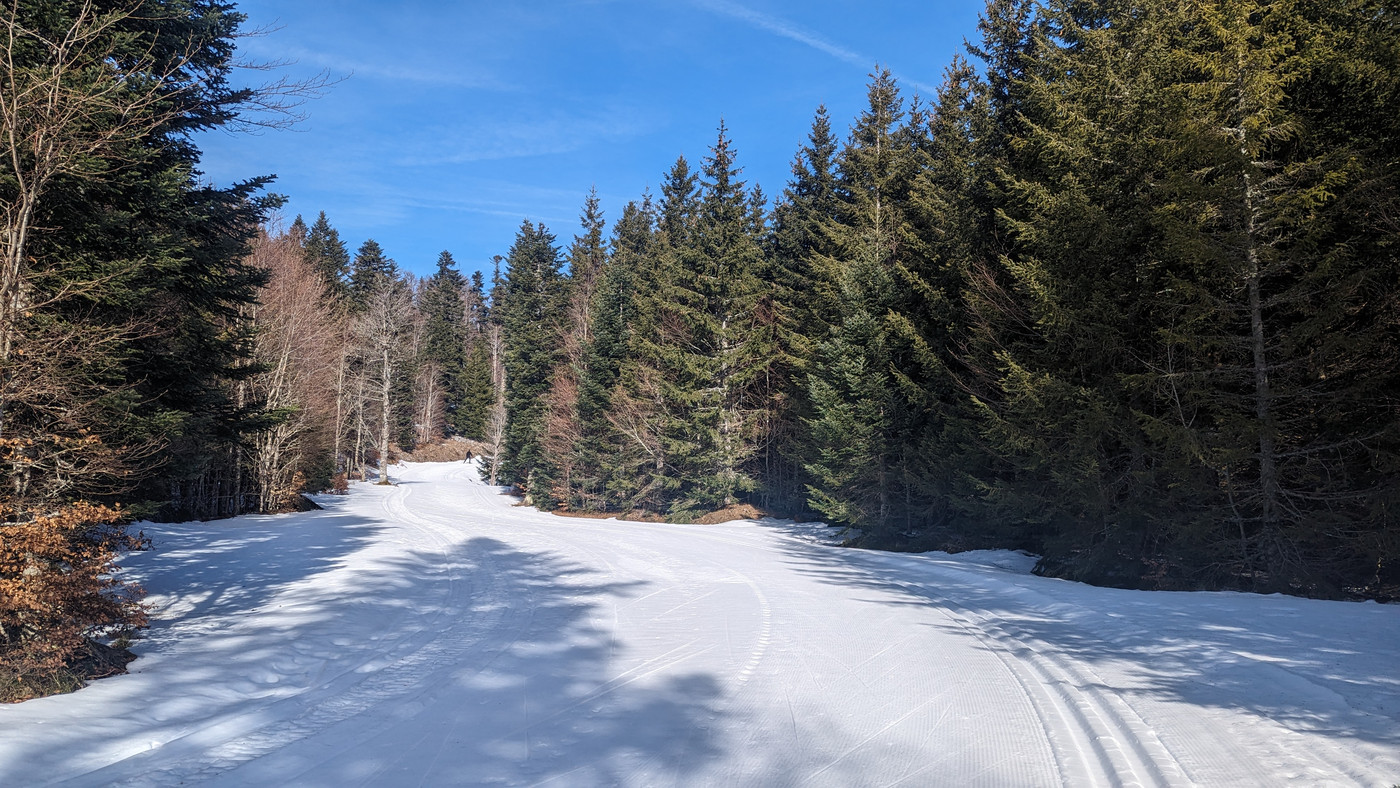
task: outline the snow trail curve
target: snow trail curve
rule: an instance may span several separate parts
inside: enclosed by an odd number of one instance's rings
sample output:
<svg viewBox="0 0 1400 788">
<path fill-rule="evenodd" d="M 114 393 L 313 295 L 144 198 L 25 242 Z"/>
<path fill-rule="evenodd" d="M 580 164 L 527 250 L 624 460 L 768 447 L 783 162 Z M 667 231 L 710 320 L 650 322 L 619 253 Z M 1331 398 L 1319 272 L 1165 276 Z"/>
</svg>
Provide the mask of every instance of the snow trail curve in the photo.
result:
<svg viewBox="0 0 1400 788">
<path fill-rule="evenodd" d="M 158 549 L 128 562 L 162 607 L 132 672 L 75 693 L 0 709 L 0 785 L 442 785 L 984 785 L 988 786 L 1391 785 L 1400 777 L 1400 681 L 1390 660 L 1400 651 L 1400 608 L 1234 594 L 1153 594 L 1095 588 L 1027 575 L 1025 559 L 1008 553 L 893 555 L 825 546 L 816 527 L 747 522 L 699 526 L 556 517 L 518 506 L 461 462 L 395 467 L 396 487 L 357 486 L 322 512 L 151 527 Z"/>
</svg>

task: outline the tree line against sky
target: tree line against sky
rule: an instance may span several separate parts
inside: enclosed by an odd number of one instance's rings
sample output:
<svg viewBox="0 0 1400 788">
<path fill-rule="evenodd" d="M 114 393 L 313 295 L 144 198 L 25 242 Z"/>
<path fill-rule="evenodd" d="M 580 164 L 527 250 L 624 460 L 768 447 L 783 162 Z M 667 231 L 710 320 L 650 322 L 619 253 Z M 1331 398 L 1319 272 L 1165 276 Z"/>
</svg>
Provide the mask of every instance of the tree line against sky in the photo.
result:
<svg viewBox="0 0 1400 788">
<path fill-rule="evenodd" d="M 908 99 L 884 70 L 872 75 L 866 109 L 841 138 L 821 110 L 774 207 L 745 182 L 726 128 L 697 169 L 682 157 L 666 174 L 659 193 L 626 205 L 607 242 L 595 200 L 585 204 L 582 230 L 565 253 L 546 228 L 526 222 L 512 247 L 496 309 L 505 335 L 507 432 L 501 475 L 542 508 L 645 514 L 681 520 L 746 502 L 782 516 L 813 516 L 862 529 L 861 544 L 909 549 L 1014 546 L 1042 553 L 1041 571 L 1096 582 L 1159 588 L 1221 587 L 1366 594 L 1396 581 L 1400 442 L 1400 269 L 1397 265 L 1396 13 L 1386 2 L 995 2 L 989 4 L 969 60 L 956 58 L 934 97 Z"/>
<path fill-rule="evenodd" d="M 4 146 L 0 338 L 0 693 L 13 698 L 59 688 L 118 665 L 101 643 L 145 622 L 139 591 L 110 574 L 132 518 L 212 518 L 295 506 L 302 491 L 343 488 L 349 478 L 385 480 L 390 457 L 454 435 L 474 440 L 492 480 L 516 486 L 536 507 L 680 521 L 757 510 L 855 527 L 862 545 L 900 549 L 1019 547 L 1044 555 L 1040 572 L 1143 588 L 1244 588 L 1334 596 L 1391 594 L 1400 546 L 1400 297 L 1396 10 L 1390 0 L 1146 0 L 1137 3 L 991 0 L 967 58 L 955 58 L 935 96 L 904 96 L 887 71 L 872 74 L 866 108 L 842 136 L 820 109 L 775 203 L 747 182 L 728 128 L 699 162 L 677 159 L 659 189 L 626 205 L 609 227 L 596 194 L 585 199 L 580 230 L 566 246 L 545 226 L 525 221 L 492 280 L 461 274 L 446 251 L 431 277 L 409 277 L 371 240 L 351 255 L 325 216 L 275 229 L 265 178 L 218 189 L 199 180 L 194 133 L 256 121 L 255 109 L 286 110 L 299 89 L 243 90 L 227 83 L 239 14 L 216 0 L 149 0 L 145 4 L 21 2 L 5 10 Z"/>
</svg>

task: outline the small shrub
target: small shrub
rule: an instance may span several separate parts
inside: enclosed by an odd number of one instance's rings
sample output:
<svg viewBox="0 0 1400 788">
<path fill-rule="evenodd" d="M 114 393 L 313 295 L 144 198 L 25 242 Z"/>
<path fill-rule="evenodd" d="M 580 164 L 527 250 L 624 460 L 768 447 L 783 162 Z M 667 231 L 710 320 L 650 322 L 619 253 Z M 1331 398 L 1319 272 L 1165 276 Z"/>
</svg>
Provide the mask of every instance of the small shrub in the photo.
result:
<svg viewBox="0 0 1400 788">
<path fill-rule="evenodd" d="M 101 674 L 79 664 L 91 660 L 99 638 L 128 636 L 148 623 L 141 600 L 145 591 L 113 576 L 118 551 L 142 546 L 140 538 L 127 535 L 120 510 L 78 502 L 42 516 L 33 516 L 0 506 L 0 695 L 8 701 L 82 687 L 83 678 Z"/>
</svg>

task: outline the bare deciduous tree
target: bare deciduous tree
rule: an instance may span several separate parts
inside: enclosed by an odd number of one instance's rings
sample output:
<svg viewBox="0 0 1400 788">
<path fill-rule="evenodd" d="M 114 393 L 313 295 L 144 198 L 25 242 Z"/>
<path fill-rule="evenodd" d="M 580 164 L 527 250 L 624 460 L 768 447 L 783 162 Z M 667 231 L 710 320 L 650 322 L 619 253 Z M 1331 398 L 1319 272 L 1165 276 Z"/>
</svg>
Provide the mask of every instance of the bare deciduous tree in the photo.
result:
<svg viewBox="0 0 1400 788">
<path fill-rule="evenodd" d="M 417 411 L 415 415 L 416 429 L 416 439 L 419 444 L 427 444 L 442 437 L 445 425 L 444 392 L 440 383 L 441 373 L 437 364 L 430 362 L 423 365 L 418 374 L 416 384 L 416 395 Z"/>
<path fill-rule="evenodd" d="M 357 333 L 364 345 L 369 360 L 379 414 L 379 423 L 376 436 L 379 456 L 379 484 L 389 484 L 388 468 L 395 402 L 393 398 L 393 383 L 400 369 L 404 343 L 411 328 L 413 305 L 410 290 L 401 281 L 388 277 L 380 277 L 367 297 L 365 307 L 357 322 Z"/>
<path fill-rule="evenodd" d="M 328 427 L 324 417 L 332 406 L 327 393 L 337 372 L 336 341 L 340 333 L 338 320 L 329 305 L 322 280 L 304 261 L 295 240 L 285 236 L 273 238 L 264 233 L 255 243 L 251 261 L 271 273 L 252 318 L 256 331 L 254 359 L 264 370 L 247 381 L 251 394 L 262 402 L 273 422 L 255 435 L 252 447 L 253 468 L 258 487 L 258 506 L 262 512 L 280 508 L 296 491 L 292 482 L 304 458 L 299 445 L 309 432 Z"/>
<path fill-rule="evenodd" d="M 489 478 L 488 483 L 493 486 L 497 485 L 499 461 L 502 455 L 505 443 L 507 420 L 507 416 L 503 401 L 499 399 L 491 407 L 488 412 L 486 427 L 486 446 L 482 453 L 485 462 L 489 469 Z"/>
</svg>

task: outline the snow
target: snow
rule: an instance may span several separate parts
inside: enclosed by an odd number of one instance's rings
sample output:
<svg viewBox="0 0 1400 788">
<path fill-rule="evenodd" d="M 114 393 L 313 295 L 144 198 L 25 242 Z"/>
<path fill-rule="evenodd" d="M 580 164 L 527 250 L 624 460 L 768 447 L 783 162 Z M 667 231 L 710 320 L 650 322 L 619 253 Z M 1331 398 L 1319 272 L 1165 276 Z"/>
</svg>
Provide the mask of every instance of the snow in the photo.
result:
<svg viewBox="0 0 1400 788">
<path fill-rule="evenodd" d="M 101 681 L 77 693 L 0 707 L 0 786 L 209 784 L 226 786 L 575 785 L 1381 785 L 1400 783 L 1400 607 L 1225 593 L 1152 593 L 1095 588 L 1028 574 L 1033 558 L 1010 552 L 885 554 L 826 545 L 835 529 L 768 521 L 684 526 L 555 517 L 518 506 L 461 462 L 397 466 L 398 487 L 357 486 L 319 512 L 147 527 L 157 547 L 128 559 L 128 571 L 148 588 L 158 611 L 130 674 Z"/>
</svg>

